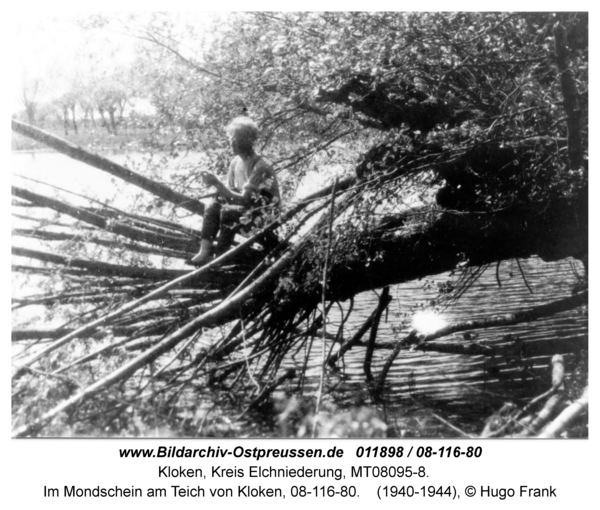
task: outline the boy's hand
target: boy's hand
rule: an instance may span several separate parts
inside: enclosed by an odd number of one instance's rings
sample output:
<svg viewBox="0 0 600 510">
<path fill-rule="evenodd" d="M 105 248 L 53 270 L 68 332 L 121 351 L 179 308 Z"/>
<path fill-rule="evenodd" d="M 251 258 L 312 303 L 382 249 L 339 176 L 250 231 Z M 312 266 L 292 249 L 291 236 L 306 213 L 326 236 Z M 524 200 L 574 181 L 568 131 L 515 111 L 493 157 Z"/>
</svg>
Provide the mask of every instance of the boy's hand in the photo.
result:
<svg viewBox="0 0 600 510">
<path fill-rule="evenodd" d="M 202 171 L 201 176 L 205 184 L 205 185 L 218 187 L 221 183 L 218 177 L 210 172 L 206 171 Z"/>
</svg>

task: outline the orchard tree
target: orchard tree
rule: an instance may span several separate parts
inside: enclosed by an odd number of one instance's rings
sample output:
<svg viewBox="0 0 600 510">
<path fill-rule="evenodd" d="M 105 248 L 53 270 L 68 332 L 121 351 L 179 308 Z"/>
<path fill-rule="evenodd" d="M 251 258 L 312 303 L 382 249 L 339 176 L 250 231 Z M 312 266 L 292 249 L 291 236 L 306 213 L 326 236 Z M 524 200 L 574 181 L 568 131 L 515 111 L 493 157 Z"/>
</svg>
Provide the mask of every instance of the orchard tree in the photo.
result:
<svg viewBox="0 0 600 510">
<path fill-rule="evenodd" d="M 78 128 L 76 116 L 76 109 L 78 102 L 77 92 L 69 91 L 54 100 L 54 102 L 58 110 L 62 113 L 63 127 L 65 136 L 69 134 L 70 125 L 76 135 L 78 132 Z M 71 118 L 68 118 L 70 114 Z"/>
<path fill-rule="evenodd" d="M 32 125 L 37 125 L 36 115 L 40 104 L 40 98 L 43 88 L 43 82 L 41 78 L 37 77 L 31 78 L 24 76 L 22 81 L 21 94 L 20 98 L 23 105 L 28 123 Z"/>
</svg>

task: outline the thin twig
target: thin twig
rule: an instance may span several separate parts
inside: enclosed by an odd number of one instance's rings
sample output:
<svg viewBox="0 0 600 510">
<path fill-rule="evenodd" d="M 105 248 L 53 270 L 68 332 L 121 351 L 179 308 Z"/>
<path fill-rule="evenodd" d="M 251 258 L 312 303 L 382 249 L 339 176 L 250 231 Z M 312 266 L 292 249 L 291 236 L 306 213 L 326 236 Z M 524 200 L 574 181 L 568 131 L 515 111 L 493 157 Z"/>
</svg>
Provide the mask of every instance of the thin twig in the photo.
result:
<svg viewBox="0 0 600 510">
<path fill-rule="evenodd" d="M 330 207 L 328 233 L 328 240 L 323 272 L 322 291 L 323 328 L 322 329 L 322 356 L 321 371 L 315 413 L 316 417 L 319 412 L 324 384 L 325 371 L 326 365 L 326 326 L 327 318 L 326 303 L 327 277 L 328 267 L 332 241 L 332 229 L 334 216 L 335 198 L 335 194 L 338 180 L 336 179 L 332 188 Z M 317 420 L 315 419 L 313 423 L 312 437 L 315 437 Z"/>
<path fill-rule="evenodd" d="M 518 258 L 516 258 L 517 264 L 521 274 L 524 282 L 530 293 L 530 294 L 534 294 L 534 293 L 528 282 Z"/>
</svg>

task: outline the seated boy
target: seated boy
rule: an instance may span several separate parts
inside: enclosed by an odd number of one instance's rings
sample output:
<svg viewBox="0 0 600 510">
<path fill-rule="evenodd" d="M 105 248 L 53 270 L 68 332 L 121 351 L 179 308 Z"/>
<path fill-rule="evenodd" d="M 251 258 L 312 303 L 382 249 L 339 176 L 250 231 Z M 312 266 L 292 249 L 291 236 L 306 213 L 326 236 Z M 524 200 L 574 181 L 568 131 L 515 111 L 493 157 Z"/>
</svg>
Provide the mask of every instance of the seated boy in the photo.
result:
<svg viewBox="0 0 600 510">
<path fill-rule="evenodd" d="M 206 209 L 201 234 L 201 245 L 199 253 L 190 260 L 193 265 L 200 266 L 210 261 L 215 253 L 214 240 L 217 239 L 217 251 L 220 255 L 231 246 L 235 234 L 242 225 L 239 220 L 246 214 L 254 210 L 258 212 L 266 206 L 278 204 L 280 200 L 280 191 L 274 170 L 260 155 L 256 154 L 253 147 L 258 135 L 258 128 L 255 122 L 247 117 L 237 117 L 226 128 L 234 157 L 230 164 L 227 179 L 227 185 L 221 182 L 217 176 L 209 172 L 201 172 L 205 185 L 214 186 L 217 190 L 217 196 Z"/>
</svg>

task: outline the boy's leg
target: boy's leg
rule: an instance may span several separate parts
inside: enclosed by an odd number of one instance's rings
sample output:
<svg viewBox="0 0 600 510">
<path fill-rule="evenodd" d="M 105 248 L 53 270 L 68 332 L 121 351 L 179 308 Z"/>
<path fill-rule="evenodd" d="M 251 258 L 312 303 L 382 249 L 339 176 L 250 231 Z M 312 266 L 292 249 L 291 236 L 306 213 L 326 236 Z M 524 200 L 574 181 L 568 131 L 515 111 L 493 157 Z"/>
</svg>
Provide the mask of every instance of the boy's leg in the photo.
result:
<svg viewBox="0 0 600 510">
<path fill-rule="evenodd" d="M 221 213 L 223 206 L 217 201 L 213 201 L 206 207 L 201 233 L 201 239 L 211 240 L 215 239 L 219 230 L 221 222 Z"/>
<path fill-rule="evenodd" d="M 200 251 L 189 261 L 195 265 L 201 265 L 205 264 L 212 259 L 214 252 L 213 242 L 219 230 L 221 221 L 220 219 L 221 215 L 222 205 L 216 201 L 212 201 L 205 210 L 205 211 L 201 234 L 201 242 Z"/>
<path fill-rule="evenodd" d="M 219 255 L 223 253 L 229 249 L 233 243 L 235 235 L 240 227 L 239 221 L 244 212 L 243 208 L 237 207 L 224 206 L 220 212 L 220 224 L 221 228 L 217 240 L 217 245 L 216 250 Z"/>
</svg>

